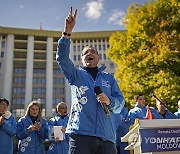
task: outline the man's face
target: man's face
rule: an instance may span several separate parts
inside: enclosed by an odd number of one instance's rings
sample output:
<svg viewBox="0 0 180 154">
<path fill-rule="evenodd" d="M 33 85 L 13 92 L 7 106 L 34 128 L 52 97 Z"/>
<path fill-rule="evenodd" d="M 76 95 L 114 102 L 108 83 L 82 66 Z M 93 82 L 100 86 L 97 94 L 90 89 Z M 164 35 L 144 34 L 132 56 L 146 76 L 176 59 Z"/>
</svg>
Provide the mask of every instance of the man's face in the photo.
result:
<svg viewBox="0 0 180 154">
<path fill-rule="evenodd" d="M 143 107 L 141 108 L 145 107 L 146 103 L 144 96 L 139 96 L 137 100 L 138 105 L 140 105 L 140 107 Z"/>
<path fill-rule="evenodd" d="M 84 51 L 84 49 L 81 57 L 81 60 L 84 67 L 92 68 L 96 67 L 99 61 L 99 56 L 97 52 L 97 51 L 92 48 L 86 48 L 88 49 Z"/>
<path fill-rule="evenodd" d="M 166 106 L 166 102 L 162 100 L 163 103 L 162 105 L 162 103 L 159 101 L 156 102 L 156 106 L 159 112 L 162 112 L 166 110 L 166 107 L 163 105 L 164 103 Z"/>
</svg>

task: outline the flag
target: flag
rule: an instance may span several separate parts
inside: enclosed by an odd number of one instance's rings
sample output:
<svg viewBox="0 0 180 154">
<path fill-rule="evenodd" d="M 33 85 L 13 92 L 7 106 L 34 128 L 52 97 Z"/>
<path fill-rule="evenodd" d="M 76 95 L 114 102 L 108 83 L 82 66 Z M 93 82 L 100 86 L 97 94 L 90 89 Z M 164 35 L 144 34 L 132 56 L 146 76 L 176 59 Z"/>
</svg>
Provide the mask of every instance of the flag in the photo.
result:
<svg viewBox="0 0 180 154">
<path fill-rule="evenodd" d="M 153 118 L 153 115 L 149 106 L 147 106 L 147 110 L 145 119 L 150 120 L 154 119 Z"/>
</svg>

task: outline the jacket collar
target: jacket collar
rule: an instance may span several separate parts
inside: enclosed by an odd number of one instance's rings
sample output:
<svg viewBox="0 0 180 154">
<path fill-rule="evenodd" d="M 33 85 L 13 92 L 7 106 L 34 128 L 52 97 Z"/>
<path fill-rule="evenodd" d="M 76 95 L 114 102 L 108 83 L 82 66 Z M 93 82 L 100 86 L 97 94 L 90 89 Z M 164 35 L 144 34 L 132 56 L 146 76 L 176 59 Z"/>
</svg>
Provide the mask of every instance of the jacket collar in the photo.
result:
<svg viewBox="0 0 180 154">
<path fill-rule="evenodd" d="M 100 66 L 102 67 L 98 67 L 98 71 L 101 72 L 105 70 L 106 68 L 106 66 Z M 85 67 L 80 66 L 80 69 L 85 71 L 88 72 L 83 68 Z"/>
<path fill-rule="evenodd" d="M 134 106 L 142 109 L 145 109 L 146 107 L 146 106 L 142 108 L 139 104 L 137 104 Z"/>
</svg>

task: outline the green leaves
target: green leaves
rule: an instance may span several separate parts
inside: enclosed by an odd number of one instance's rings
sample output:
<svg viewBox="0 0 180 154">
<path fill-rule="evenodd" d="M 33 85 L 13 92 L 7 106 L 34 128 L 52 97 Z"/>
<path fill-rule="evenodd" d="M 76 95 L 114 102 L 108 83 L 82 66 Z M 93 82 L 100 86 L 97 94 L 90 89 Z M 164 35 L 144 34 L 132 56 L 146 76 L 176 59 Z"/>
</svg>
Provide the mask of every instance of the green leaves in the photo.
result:
<svg viewBox="0 0 180 154">
<path fill-rule="evenodd" d="M 146 3 L 141 6 L 135 4 L 129 7 L 127 14 L 125 18 L 125 23 L 127 28 L 127 32 L 125 33 L 118 32 L 112 35 L 110 39 L 110 47 L 107 54 L 118 66 L 115 76 L 119 81 L 119 85 L 121 88 L 124 95 L 125 95 L 126 101 L 132 105 L 134 104 L 133 100 L 133 96 L 138 93 L 144 93 L 147 97 L 147 101 L 152 102 L 151 105 L 155 104 L 155 101 L 149 97 L 149 94 L 152 90 L 159 98 L 164 99 L 168 102 L 171 102 L 171 107 L 174 112 L 177 108 L 177 102 L 180 97 L 180 40 L 179 42 L 180 35 L 179 31 L 180 21 L 180 5 L 178 0 L 157 0 Z"/>
</svg>

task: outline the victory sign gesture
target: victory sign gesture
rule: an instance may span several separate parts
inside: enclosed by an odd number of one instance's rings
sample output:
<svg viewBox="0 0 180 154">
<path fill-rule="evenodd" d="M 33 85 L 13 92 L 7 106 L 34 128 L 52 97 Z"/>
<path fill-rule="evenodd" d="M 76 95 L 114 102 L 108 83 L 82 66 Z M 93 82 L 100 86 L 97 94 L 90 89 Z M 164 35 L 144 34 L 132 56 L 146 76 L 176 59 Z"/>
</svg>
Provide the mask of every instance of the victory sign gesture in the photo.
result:
<svg viewBox="0 0 180 154">
<path fill-rule="evenodd" d="M 74 27 L 76 22 L 77 10 L 77 8 L 74 12 L 74 14 L 72 14 L 72 8 L 71 6 L 70 11 L 68 15 L 65 20 L 65 24 L 64 31 L 63 33 L 64 37 L 70 37 L 71 35 L 71 33 Z"/>
</svg>

